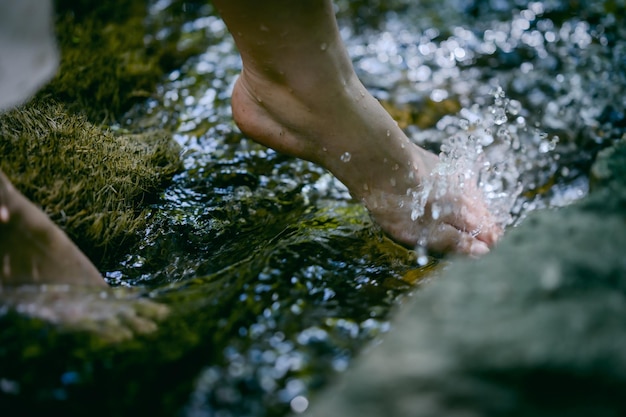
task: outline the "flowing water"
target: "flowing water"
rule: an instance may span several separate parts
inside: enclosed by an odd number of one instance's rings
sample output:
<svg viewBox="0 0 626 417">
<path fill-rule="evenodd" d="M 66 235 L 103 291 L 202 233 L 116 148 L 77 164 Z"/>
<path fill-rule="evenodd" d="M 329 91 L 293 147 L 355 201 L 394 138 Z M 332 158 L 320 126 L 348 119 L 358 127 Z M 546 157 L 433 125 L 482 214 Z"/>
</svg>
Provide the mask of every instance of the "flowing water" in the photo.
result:
<svg viewBox="0 0 626 417">
<path fill-rule="evenodd" d="M 303 411 L 332 377 L 348 369 L 353 358 L 388 332 L 393 311 L 413 292 L 446 263 L 420 252 L 406 251 L 382 237 L 361 206 L 352 201 L 344 186 L 316 165 L 281 155 L 243 137 L 232 121 L 228 97 L 242 64 L 225 26 L 208 4 L 162 0 L 151 3 L 147 24 L 157 40 L 180 28 L 184 33 L 183 42 L 207 41 L 207 49 L 167 75 L 154 98 L 131 110 L 116 129 L 133 131 L 158 127 L 171 129 L 183 150 L 184 168 L 152 209 L 150 225 L 139 245 L 105 274 L 109 283 L 170 307 L 170 312 L 153 338 L 133 340 L 116 348 L 91 347 L 87 342 L 67 342 L 59 336 L 48 353 L 31 354 L 45 366 L 18 379 L 0 375 L 0 391 L 37 399 L 43 404 L 72 403 L 75 411 L 97 399 L 103 409 L 97 413 L 209 416 L 261 416 Z M 564 206 L 587 195 L 589 166 L 596 152 L 625 134 L 626 36 L 623 22 L 624 2 L 614 1 L 584 3 L 548 0 L 543 2 L 448 0 L 335 3 L 342 33 L 358 73 L 368 89 L 386 105 L 414 142 L 443 155 L 437 173 L 464 175 L 470 170 L 479 174 L 479 185 L 501 224 L 514 228 L 533 210 Z M 414 206 L 417 214 L 424 196 L 416 194 Z M 37 339 L 23 349 L 36 349 Z M 175 29 L 182 15 L 186 22 Z"/>
</svg>

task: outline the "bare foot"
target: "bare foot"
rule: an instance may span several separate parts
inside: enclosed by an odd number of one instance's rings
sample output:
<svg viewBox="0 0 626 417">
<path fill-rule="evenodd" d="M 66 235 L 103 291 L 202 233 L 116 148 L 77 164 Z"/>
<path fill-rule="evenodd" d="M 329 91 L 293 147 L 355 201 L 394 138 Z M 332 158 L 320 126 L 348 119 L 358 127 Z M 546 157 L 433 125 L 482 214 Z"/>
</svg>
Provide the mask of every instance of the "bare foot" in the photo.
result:
<svg viewBox="0 0 626 417">
<path fill-rule="evenodd" d="M 116 343 L 131 339 L 138 334 L 148 334 L 157 330 L 157 323 L 165 318 L 170 311 L 166 306 L 138 296 L 130 290 L 122 288 L 106 290 L 91 286 L 69 285 L 22 285 L 20 286 L 0 289 L 0 315 L 7 311 L 13 311 L 23 316 L 44 321 L 55 326 L 61 331 L 79 331 L 91 333 L 106 343 Z"/>
<path fill-rule="evenodd" d="M 11 310 L 27 317 L 43 320 L 63 329 L 96 333 L 104 342 L 119 342 L 131 338 L 136 334 L 145 334 L 157 330 L 156 322 L 167 316 L 167 307 L 139 297 L 124 289 L 110 289 L 97 270 L 88 259 L 60 229 L 39 209 L 14 188 L 0 170 L 0 315 Z"/>
<path fill-rule="evenodd" d="M 423 246 L 435 252 L 455 252 L 476 255 L 486 254 L 502 233 L 485 206 L 482 196 L 470 178 L 464 179 L 462 186 L 457 178 L 447 178 L 436 174 L 438 157 L 412 143 L 375 98 L 370 95 L 353 73 L 343 79 L 339 76 L 326 77 L 324 85 L 307 84 L 303 82 L 285 82 L 278 77 L 274 80 L 245 68 L 234 88 L 232 99 L 233 115 L 240 129 L 251 138 L 278 151 L 317 163 L 327 169 L 348 187 L 353 197 L 363 202 L 375 222 L 394 240 L 410 247 Z M 442 181 L 453 186 L 439 187 Z"/>
<path fill-rule="evenodd" d="M 73 284 L 103 287 L 107 286 L 100 274 L 89 260 L 64 233 L 38 208 L 14 188 L 6 176 L 0 170 L 0 284 L 5 287 L 26 284 Z"/>
</svg>

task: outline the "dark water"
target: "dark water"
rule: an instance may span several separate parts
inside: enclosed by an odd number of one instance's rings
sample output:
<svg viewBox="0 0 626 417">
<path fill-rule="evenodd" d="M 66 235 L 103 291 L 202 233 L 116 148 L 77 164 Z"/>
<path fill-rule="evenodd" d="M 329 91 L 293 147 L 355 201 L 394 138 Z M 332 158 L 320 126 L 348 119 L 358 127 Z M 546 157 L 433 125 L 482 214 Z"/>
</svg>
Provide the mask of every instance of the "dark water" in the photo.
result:
<svg viewBox="0 0 626 417">
<path fill-rule="evenodd" d="M 318 166 L 274 153 L 242 136 L 232 122 L 229 104 L 230 91 L 241 64 L 232 40 L 210 5 L 189 2 L 153 1 L 147 23 L 158 40 L 183 21 L 184 42 L 208 42 L 206 52 L 191 59 L 164 80 L 154 98 L 129 112 L 120 129 L 171 128 L 182 147 L 185 168 L 152 209 L 151 226 L 139 246 L 131 248 L 118 267 L 105 272 L 110 285 L 130 288 L 131 298 L 139 296 L 169 306 L 171 315 L 159 325 L 159 332 L 114 345 L 103 345 L 84 335 L 58 333 L 43 324 L 33 337 L 33 330 L 5 332 L 1 345 L 19 359 L 0 373 L 0 386 L 9 406 L 32 412 L 58 408 L 70 414 L 134 415 L 243 416 L 282 415 L 305 408 L 309 401 L 324 401 L 314 394 L 337 374 L 348 369 L 354 356 L 388 332 L 393 311 L 448 261 L 429 258 L 418 268 L 417 255 L 384 239 L 360 206 L 352 202 L 344 187 Z M 406 121 L 406 131 L 416 143 L 438 152 L 442 144 L 460 152 L 472 150 L 449 139 L 469 131 L 476 140 L 501 145 L 492 157 L 508 161 L 483 176 L 485 189 L 493 191 L 493 203 L 513 228 L 531 210 L 566 205 L 588 193 L 588 169 L 596 152 L 625 134 L 626 36 L 623 22 L 624 2 L 540 2 L 447 0 L 443 1 L 337 2 L 341 30 L 359 75 L 371 92 Z M 509 193 L 503 205 L 497 191 Z"/>
</svg>

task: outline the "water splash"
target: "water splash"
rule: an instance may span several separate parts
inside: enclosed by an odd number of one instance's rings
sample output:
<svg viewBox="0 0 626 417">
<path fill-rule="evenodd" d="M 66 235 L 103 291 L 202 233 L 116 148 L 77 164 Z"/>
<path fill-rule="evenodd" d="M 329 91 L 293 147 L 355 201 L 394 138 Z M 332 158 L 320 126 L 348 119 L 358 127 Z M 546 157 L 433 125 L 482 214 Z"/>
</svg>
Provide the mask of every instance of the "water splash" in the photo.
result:
<svg viewBox="0 0 626 417">
<path fill-rule="evenodd" d="M 458 209 L 448 196 L 471 195 L 473 188 L 478 191 L 477 198 L 483 199 L 498 225 L 504 228 L 521 219 L 530 206 L 521 203 L 522 193 L 537 186 L 531 179 L 541 170 L 552 169 L 556 166 L 554 151 L 558 143 L 558 136 L 551 137 L 539 128 L 527 126 L 525 118 L 520 115 L 522 108 L 518 101 L 509 99 L 502 88 L 498 87 L 491 92 L 492 104 L 488 106 L 474 105 L 464 108 L 456 115 L 442 117 L 436 128 L 447 135 L 441 142 L 438 164 L 420 190 L 410 190 L 406 193 L 412 198 L 412 220 L 416 220 L 425 214 L 427 203 L 430 202 L 430 214 L 435 220 Z"/>
</svg>

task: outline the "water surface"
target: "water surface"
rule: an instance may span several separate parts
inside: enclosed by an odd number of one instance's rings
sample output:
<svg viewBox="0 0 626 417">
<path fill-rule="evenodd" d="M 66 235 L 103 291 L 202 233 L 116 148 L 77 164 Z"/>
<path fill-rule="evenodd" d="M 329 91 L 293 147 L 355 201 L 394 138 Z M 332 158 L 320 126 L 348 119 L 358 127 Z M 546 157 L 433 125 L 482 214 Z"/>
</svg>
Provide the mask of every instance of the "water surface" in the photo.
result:
<svg viewBox="0 0 626 417">
<path fill-rule="evenodd" d="M 151 209 L 150 226 L 139 243 L 105 274 L 111 285 L 128 288 L 172 309 L 157 333 L 113 346 L 90 345 L 89 339 L 45 332 L 24 342 L 21 360 L 0 381 L 0 389 L 21 401 L 35 399 L 30 407 L 58 407 L 77 413 L 89 409 L 99 413 L 207 416 L 265 416 L 303 410 L 328 381 L 348 368 L 354 357 L 388 332 L 394 309 L 449 262 L 409 251 L 386 240 L 338 181 L 316 165 L 278 154 L 243 137 L 231 120 L 229 96 L 241 64 L 231 37 L 209 4 L 163 0 L 152 2 L 146 23 L 155 40 L 167 37 L 170 30 L 183 30 L 183 42 L 207 42 L 206 51 L 169 73 L 151 99 L 132 109 L 115 129 L 134 130 L 169 128 L 183 148 L 184 169 Z M 505 224 L 515 228 L 531 210 L 564 206 L 587 195 L 589 166 L 596 152 L 624 135 L 625 39 L 622 3 L 607 1 L 586 5 L 555 1 L 544 2 L 441 0 L 437 1 L 336 2 L 341 31 L 356 68 L 367 88 L 387 106 L 414 142 L 436 152 L 445 151 L 444 159 L 457 168 L 473 152 L 485 152 L 491 164 L 482 171 L 482 186 Z"/>
</svg>

